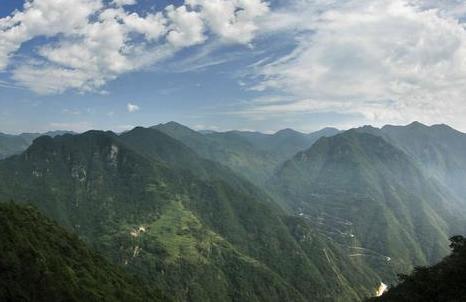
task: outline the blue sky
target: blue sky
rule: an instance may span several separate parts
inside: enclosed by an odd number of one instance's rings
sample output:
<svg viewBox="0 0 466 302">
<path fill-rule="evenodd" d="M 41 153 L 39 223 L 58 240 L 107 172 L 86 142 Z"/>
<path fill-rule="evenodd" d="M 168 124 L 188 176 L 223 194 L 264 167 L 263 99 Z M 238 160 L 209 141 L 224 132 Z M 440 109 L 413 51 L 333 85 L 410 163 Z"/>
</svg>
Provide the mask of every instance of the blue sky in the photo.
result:
<svg viewBox="0 0 466 302">
<path fill-rule="evenodd" d="M 109 129 L 121 131 L 137 125 L 147 126 L 174 120 L 197 129 L 227 130 L 231 129 L 256 130 L 270 132 L 289 127 L 304 131 L 311 131 L 328 126 L 347 128 L 362 125 L 404 124 L 417 120 L 428 124 L 445 123 L 466 131 L 466 31 L 463 23 L 466 10 L 464 1 L 402 0 L 300 0 L 278 1 L 252 0 L 191 0 L 181 1 L 117 0 L 33 0 L 26 3 L 20 0 L 3 0 L 0 6 L 0 132 L 14 133 L 66 129 L 81 131 L 92 129 Z"/>
</svg>

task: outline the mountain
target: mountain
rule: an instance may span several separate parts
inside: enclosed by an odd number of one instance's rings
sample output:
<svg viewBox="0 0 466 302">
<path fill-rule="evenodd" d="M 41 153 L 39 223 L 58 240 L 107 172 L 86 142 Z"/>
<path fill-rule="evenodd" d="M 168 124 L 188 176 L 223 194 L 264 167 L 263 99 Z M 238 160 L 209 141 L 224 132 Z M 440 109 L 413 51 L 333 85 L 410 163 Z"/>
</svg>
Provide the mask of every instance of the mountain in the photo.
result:
<svg viewBox="0 0 466 302">
<path fill-rule="evenodd" d="M 259 133 L 234 131 L 239 135 L 244 138 L 256 148 L 263 151 L 275 153 L 282 161 L 290 158 L 298 152 L 307 149 L 320 138 L 333 136 L 341 132 L 337 129 L 333 128 L 325 128 L 318 131 L 306 134 L 287 128 L 270 135 Z"/>
<path fill-rule="evenodd" d="M 458 131 L 446 125 L 434 125 L 429 127 L 418 122 L 405 126 L 385 126 L 380 129 L 371 127 L 364 127 L 357 130 L 368 132 L 382 137 L 408 154 L 421 168 L 427 176 L 435 179 L 444 185 L 449 191 L 466 204 L 466 134 Z"/>
<path fill-rule="evenodd" d="M 322 138 L 309 149 L 299 153 L 281 167 L 269 184 L 270 190 L 276 192 L 283 205 L 312 220 L 322 233 L 332 238 L 344 246 L 352 257 L 366 258 L 376 270 L 390 282 L 395 282 L 396 273 L 410 271 L 414 265 L 424 265 L 436 262 L 447 253 L 448 236 L 455 230 L 460 229 L 464 230 L 464 209 L 458 206 L 456 199 L 437 182 L 424 174 L 422 170 L 410 156 L 381 137 L 356 130 L 351 130 L 335 136 Z"/>
<path fill-rule="evenodd" d="M 0 301 L 150 301 L 168 301 L 158 291 L 150 289 L 126 273 L 121 269 L 111 264 L 89 249 L 83 242 L 48 219 L 32 208 L 15 205 L 11 203 L 0 203 L 0 231 L 1 235 L 0 248 Z"/>
<path fill-rule="evenodd" d="M 451 240 L 452 253 L 439 263 L 431 267 L 418 267 L 409 275 L 401 275 L 401 282 L 396 286 L 391 288 L 384 294 L 380 297 L 372 299 L 369 301 L 396 302 L 415 302 L 438 301 L 450 302 L 466 300 L 466 239 L 461 236 L 453 236 Z"/>
<path fill-rule="evenodd" d="M 11 135 L 0 133 L 0 159 L 5 158 L 12 155 L 20 153 L 25 150 L 26 150 L 29 145 L 29 144 L 25 139 L 20 136 Z"/>
<path fill-rule="evenodd" d="M 68 230 L 74 232 L 108 259 L 137 275 L 150 285 L 155 286 L 178 301 L 355 301 L 373 295 L 380 279 L 364 260 L 350 257 L 340 245 L 317 232 L 307 219 L 286 215 L 262 190 L 224 166 L 201 157 L 186 145 L 155 129 L 136 128 L 119 136 L 111 132 L 91 131 L 80 135 L 44 136 L 37 138 L 24 153 L 0 161 L 0 199 L 33 204 Z"/>
<path fill-rule="evenodd" d="M 0 159 L 8 157 L 12 155 L 19 154 L 24 151 L 32 144 L 33 140 L 40 136 L 45 135 L 53 137 L 60 135 L 67 134 L 75 134 L 74 132 L 68 131 L 50 131 L 42 134 L 38 133 L 23 133 L 19 135 L 12 135 L 0 133 Z"/>
<path fill-rule="evenodd" d="M 159 124 L 153 128 L 165 133 L 181 142 L 193 150 L 202 157 L 214 161 L 218 162 L 230 168 L 235 172 L 245 177 L 250 181 L 261 187 L 270 177 L 278 166 L 298 152 L 308 148 L 319 138 L 325 136 L 331 136 L 337 134 L 339 130 L 332 128 L 326 128 L 310 134 L 306 134 L 295 131 L 291 129 L 286 129 L 273 134 L 266 134 L 258 132 L 237 131 L 221 132 L 200 133 L 174 122 L 170 122 L 165 124 Z"/>
</svg>

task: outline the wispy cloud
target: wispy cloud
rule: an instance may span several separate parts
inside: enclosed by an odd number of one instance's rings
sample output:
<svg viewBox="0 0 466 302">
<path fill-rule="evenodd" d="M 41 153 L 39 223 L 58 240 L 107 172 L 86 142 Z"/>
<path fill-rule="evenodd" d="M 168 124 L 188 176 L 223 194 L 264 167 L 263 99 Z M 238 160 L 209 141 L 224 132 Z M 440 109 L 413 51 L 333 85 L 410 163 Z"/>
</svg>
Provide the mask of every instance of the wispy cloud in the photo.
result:
<svg viewBox="0 0 466 302">
<path fill-rule="evenodd" d="M 0 39 L 2 43 L 0 50 L 0 71 L 8 68 L 12 55 L 18 53 L 24 43 L 38 37 L 53 37 L 35 48 L 35 59 L 24 60 L 17 66 L 11 66 L 12 79 L 40 94 L 56 94 L 72 89 L 82 92 L 98 91 L 109 81 L 113 80 L 122 74 L 145 68 L 171 56 L 181 49 L 204 43 L 212 38 L 224 43 L 249 44 L 258 30 L 256 23 L 257 18 L 268 13 L 269 9 L 267 3 L 261 0 L 238 1 L 234 0 L 225 0 L 218 2 L 203 0 L 186 0 L 186 4 L 176 7 L 170 4 L 161 11 L 130 12 L 126 10 L 125 5 L 134 4 L 135 0 L 121 0 L 109 2 L 98 0 L 75 0 L 65 1 L 45 0 L 32 0 L 25 3 L 22 10 L 14 11 L 12 15 L 0 19 Z"/>
<path fill-rule="evenodd" d="M 274 91 L 286 94 L 293 100 L 279 104 L 255 102 L 244 107 L 242 113 L 252 116 L 262 115 L 291 114 L 303 112 L 329 112 L 360 114 L 372 123 L 397 122 L 408 122 L 415 119 L 429 123 L 449 121 L 464 129 L 466 125 L 466 105 L 463 98 L 466 93 L 466 31 L 459 15 L 464 14 L 465 4 L 457 1 L 361 0 L 327 1 L 310 1 L 300 1 L 269 15 L 269 20 L 265 19 L 264 31 L 275 33 L 277 39 L 286 32 L 295 36 L 297 45 L 292 51 L 275 60 L 260 62 L 250 68 L 249 72 L 257 81 L 252 88 L 272 96 Z M 285 21 L 276 23 L 278 13 Z"/>
<path fill-rule="evenodd" d="M 128 112 L 132 113 L 140 110 L 140 107 L 138 105 L 130 103 L 129 104 L 128 102 L 127 107 Z"/>
</svg>

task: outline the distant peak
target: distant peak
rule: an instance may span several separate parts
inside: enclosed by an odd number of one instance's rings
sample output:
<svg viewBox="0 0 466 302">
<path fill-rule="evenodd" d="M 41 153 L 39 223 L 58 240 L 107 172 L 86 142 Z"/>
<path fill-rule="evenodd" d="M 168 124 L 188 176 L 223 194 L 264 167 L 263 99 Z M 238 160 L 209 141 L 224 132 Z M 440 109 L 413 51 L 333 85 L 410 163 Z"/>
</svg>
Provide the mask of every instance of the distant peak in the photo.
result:
<svg viewBox="0 0 466 302">
<path fill-rule="evenodd" d="M 153 128 L 160 128 L 177 129 L 181 128 L 184 129 L 188 129 L 192 130 L 190 128 L 186 126 L 181 124 L 174 121 L 172 121 L 165 123 L 161 123 L 157 125 L 150 127 Z"/>
<path fill-rule="evenodd" d="M 275 133 L 274 135 L 288 135 L 292 134 L 290 135 L 302 134 L 302 133 L 290 128 L 287 128 L 280 130 Z"/>
<path fill-rule="evenodd" d="M 309 135 L 322 134 L 336 134 L 340 132 L 342 132 L 338 129 L 333 127 L 326 127 L 324 128 L 323 128 L 314 132 L 309 133 Z"/>
<path fill-rule="evenodd" d="M 406 126 L 408 127 L 429 127 L 417 121 L 415 121 L 410 124 Z"/>
<path fill-rule="evenodd" d="M 174 121 L 170 121 L 166 123 L 163 125 L 167 126 L 171 126 L 182 127 L 180 126 L 184 127 L 185 127 L 185 126 L 181 124 Z"/>
</svg>

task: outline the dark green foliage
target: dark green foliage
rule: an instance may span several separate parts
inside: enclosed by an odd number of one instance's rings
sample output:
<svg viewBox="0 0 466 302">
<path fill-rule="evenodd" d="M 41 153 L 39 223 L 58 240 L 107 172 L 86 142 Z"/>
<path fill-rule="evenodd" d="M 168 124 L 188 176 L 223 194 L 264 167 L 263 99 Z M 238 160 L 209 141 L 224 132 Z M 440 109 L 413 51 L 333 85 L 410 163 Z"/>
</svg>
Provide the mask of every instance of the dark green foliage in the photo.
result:
<svg viewBox="0 0 466 302">
<path fill-rule="evenodd" d="M 54 137 L 58 135 L 62 135 L 68 133 L 70 134 L 74 132 L 66 131 L 51 131 L 43 134 L 35 133 L 23 133 L 19 135 L 11 135 L 0 133 L 0 159 L 2 159 L 14 155 L 19 154 L 24 151 L 32 144 L 33 140 L 43 135 Z"/>
<path fill-rule="evenodd" d="M 417 122 L 404 126 L 385 126 L 380 129 L 367 126 L 357 129 L 358 131 L 371 133 L 382 137 L 408 154 L 423 171 L 425 175 L 436 180 L 442 188 L 452 194 L 456 198 L 452 198 L 452 204 L 459 203 L 459 208 L 463 208 L 466 203 L 466 151 L 466 134 L 458 131 L 446 125 L 439 125 L 427 126 Z"/>
<path fill-rule="evenodd" d="M 34 203 L 45 213 L 79 235 L 107 257 L 155 285 L 179 301 L 354 301 L 371 295 L 379 280 L 373 272 L 359 261 L 351 259 L 344 251 L 311 229 L 308 222 L 302 218 L 290 218 L 262 191 L 222 165 L 203 159 L 184 145 L 170 137 L 153 129 L 137 128 L 120 136 L 107 132 L 92 131 L 81 135 L 39 138 L 24 154 L 0 162 L 0 195 L 6 198 Z"/>
<path fill-rule="evenodd" d="M 0 198 L 34 204 L 44 213 L 78 235 L 109 259 L 180 301 L 357 301 L 373 295 L 380 282 L 392 283 L 396 281 L 396 273 L 410 271 L 414 265 L 427 265 L 447 254 L 448 235 L 454 227 L 461 228 L 458 203 L 452 193 L 444 189 L 436 177 L 431 179 L 414 155 L 387 138 L 352 130 L 332 137 L 337 130 L 328 129 L 311 136 L 287 129 L 271 135 L 250 132 L 198 133 L 176 123 L 169 123 L 152 129 L 136 128 L 119 136 L 111 132 L 91 131 L 83 134 L 40 138 L 23 154 L 0 161 Z M 311 146 L 281 165 L 288 157 Z M 250 181 L 268 189 L 266 193 Z M 277 201 L 290 212 L 278 208 Z M 267 181 L 276 169 L 275 177 Z"/>
<path fill-rule="evenodd" d="M 32 208 L 15 205 L 11 203 L 2 203 L 0 207 L 0 301 L 126 301 L 167 301 L 160 293 L 146 286 L 118 268 L 110 264 L 100 256 L 89 250 L 85 243 L 58 226 Z"/>
<path fill-rule="evenodd" d="M 437 264 L 431 267 L 416 267 L 410 275 L 400 275 L 400 284 L 390 289 L 380 297 L 371 299 L 370 301 L 392 302 L 455 302 L 466 301 L 466 239 L 461 236 L 455 236 L 450 239 L 451 243 L 452 253 Z"/>
<path fill-rule="evenodd" d="M 372 267 L 378 271 L 386 282 L 394 282 L 397 272 L 409 272 L 414 265 L 424 265 L 437 261 L 447 253 L 446 245 L 449 234 L 455 225 L 456 215 L 450 206 L 450 195 L 440 190 L 436 183 L 427 177 L 406 153 L 390 144 L 381 137 L 353 130 L 328 138 L 322 138 L 307 151 L 298 153 L 294 158 L 284 164 L 270 184 L 271 190 L 276 190 L 278 198 L 288 207 L 302 213 L 310 219 L 318 221 L 317 228 L 344 246 L 350 254 L 368 261 Z"/>
<path fill-rule="evenodd" d="M 222 164 L 230 168 L 235 172 L 245 177 L 250 181 L 261 187 L 268 180 L 275 169 L 281 164 L 299 151 L 307 149 L 316 141 L 321 137 L 335 135 L 340 131 L 333 128 L 326 128 L 316 132 L 308 134 L 301 133 L 290 129 L 285 129 L 273 134 L 265 134 L 257 132 L 234 131 L 224 132 L 214 132 L 201 134 L 175 122 L 171 122 L 166 124 L 161 124 L 153 127 L 153 128 L 165 133 L 181 142 L 193 150 L 202 157 Z"/>
</svg>

